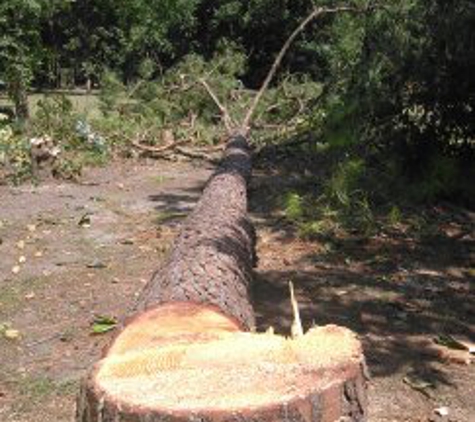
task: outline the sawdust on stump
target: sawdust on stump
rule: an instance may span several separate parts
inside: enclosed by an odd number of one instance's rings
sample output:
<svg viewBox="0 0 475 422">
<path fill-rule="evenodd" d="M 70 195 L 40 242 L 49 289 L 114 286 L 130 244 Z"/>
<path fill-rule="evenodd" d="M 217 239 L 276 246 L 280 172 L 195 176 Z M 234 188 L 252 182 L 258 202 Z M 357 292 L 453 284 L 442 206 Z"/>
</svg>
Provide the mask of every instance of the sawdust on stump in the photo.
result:
<svg viewBox="0 0 475 422">
<path fill-rule="evenodd" d="M 268 333 L 259 334 L 241 331 L 239 323 L 211 306 L 186 303 L 175 303 L 158 307 L 136 317 L 115 340 L 105 357 L 97 364 L 88 381 L 83 386 L 78 405 L 78 420 L 85 422 L 213 420 L 316 421 L 336 421 L 343 417 L 353 421 L 365 420 L 365 382 L 362 368 L 363 362 L 360 344 L 351 331 L 337 326 L 315 327 L 302 336 L 292 339 Z"/>
</svg>

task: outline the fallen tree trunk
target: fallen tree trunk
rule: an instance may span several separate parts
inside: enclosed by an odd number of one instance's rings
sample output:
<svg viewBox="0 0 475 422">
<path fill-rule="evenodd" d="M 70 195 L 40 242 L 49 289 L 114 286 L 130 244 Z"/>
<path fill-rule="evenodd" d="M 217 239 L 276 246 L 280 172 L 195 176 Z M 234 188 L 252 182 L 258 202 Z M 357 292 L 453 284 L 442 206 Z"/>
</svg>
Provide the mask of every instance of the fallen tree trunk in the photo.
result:
<svg viewBox="0 0 475 422">
<path fill-rule="evenodd" d="M 251 171 L 250 155 L 245 137 L 235 135 L 228 144 L 223 162 L 209 181 L 199 202 L 185 222 L 166 263 L 148 284 L 137 306 L 137 314 L 125 327 L 82 385 L 77 404 L 77 422 L 231 421 L 364 421 L 366 414 L 366 395 L 363 368 L 364 362 L 360 344 L 349 330 L 334 326 L 313 328 L 304 335 L 291 339 L 269 333 L 259 334 L 250 332 L 255 322 L 249 294 L 249 288 L 254 260 L 254 233 L 247 215 L 247 184 Z"/>
<path fill-rule="evenodd" d="M 158 304 L 181 301 L 217 305 L 225 314 L 235 317 L 244 328 L 249 329 L 254 326 L 254 316 L 249 297 L 249 289 L 254 261 L 255 236 L 253 227 L 247 216 L 247 183 L 251 174 L 251 162 L 250 153 L 245 137 L 235 135 L 228 143 L 222 163 L 208 182 L 200 199 L 193 212 L 184 223 L 167 262 L 148 285 L 139 301 L 138 311 Z"/>
</svg>

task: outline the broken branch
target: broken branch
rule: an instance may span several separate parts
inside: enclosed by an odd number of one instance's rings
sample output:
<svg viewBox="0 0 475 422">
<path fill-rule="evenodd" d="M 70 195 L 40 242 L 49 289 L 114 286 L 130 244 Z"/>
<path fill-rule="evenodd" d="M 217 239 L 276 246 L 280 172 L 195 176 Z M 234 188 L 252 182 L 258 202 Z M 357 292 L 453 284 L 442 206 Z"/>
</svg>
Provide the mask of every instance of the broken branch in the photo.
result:
<svg viewBox="0 0 475 422">
<path fill-rule="evenodd" d="M 230 134 L 234 131 L 235 124 L 231 118 L 227 109 L 220 101 L 216 94 L 213 91 L 209 85 L 204 79 L 200 79 L 199 81 L 213 100 L 219 109 L 221 113 L 223 118 L 223 122 L 228 133 Z"/>
<path fill-rule="evenodd" d="M 341 7 L 329 8 L 315 8 L 300 24 L 289 37 L 283 45 L 266 77 L 249 108 L 241 125 L 241 132 L 246 133 L 249 131 L 252 118 L 263 95 L 267 89 L 289 48 L 300 33 L 314 20 L 323 15 L 344 12 L 360 12 L 369 10 L 367 9 L 361 9 L 350 6 L 339 6 Z"/>
</svg>

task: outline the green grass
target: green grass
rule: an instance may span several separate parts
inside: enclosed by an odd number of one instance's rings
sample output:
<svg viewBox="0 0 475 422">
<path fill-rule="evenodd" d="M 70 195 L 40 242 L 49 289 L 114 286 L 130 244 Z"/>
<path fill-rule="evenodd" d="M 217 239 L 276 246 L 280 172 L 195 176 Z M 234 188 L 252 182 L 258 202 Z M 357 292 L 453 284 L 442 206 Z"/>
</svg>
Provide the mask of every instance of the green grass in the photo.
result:
<svg viewBox="0 0 475 422">
<path fill-rule="evenodd" d="M 74 112 L 88 117 L 93 119 L 100 117 L 101 114 L 99 108 L 99 101 L 97 93 L 93 93 L 89 94 L 75 91 L 53 91 L 46 93 L 34 93 L 29 95 L 29 103 L 31 116 L 34 116 L 38 109 L 38 103 L 48 95 L 65 94 L 66 96 L 72 103 Z M 6 95 L 0 95 L 0 107 L 13 107 L 12 103 Z"/>
<path fill-rule="evenodd" d="M 8 314 L 17 310 L 24 305 L 24 296 L 28 293 L 45 286 L 52 280 L 46 277 L 29 277 L 24 279 L 9 283 L 7 286 L 0 288 L 0 316 Z"/>
<path fill-rule="evenodd" d="M 173 220 L 181 219 L 186 218 L 188 214 L 184 212 L 164 211 L 162 211 L 158 213 L 158 214 L 155 218 L 155 223 L 156 225 L 160 225 Z"/>
<path fill-rule="evenodd" d="M 152 176 L 152 180 L 156 183 L 158 184 L 162 184 L 171 179 L 169 176 L 162 175 L 158 175 L 156 176 Z"/>
<path fill-rule="evenodd" d="M 50 398 L 62 396 L 72 395 L 77 392 L 78 386 L 78 381 L 72 380 L 57 381 L 47 376 L 39 374 L 28 374 L 10 374 L 7 381 L 10 386 L 17 394 L 19 398 L 14 405 L 15 412 L 27 412 L 32 410 L 39 404 Z"/>
</svg>

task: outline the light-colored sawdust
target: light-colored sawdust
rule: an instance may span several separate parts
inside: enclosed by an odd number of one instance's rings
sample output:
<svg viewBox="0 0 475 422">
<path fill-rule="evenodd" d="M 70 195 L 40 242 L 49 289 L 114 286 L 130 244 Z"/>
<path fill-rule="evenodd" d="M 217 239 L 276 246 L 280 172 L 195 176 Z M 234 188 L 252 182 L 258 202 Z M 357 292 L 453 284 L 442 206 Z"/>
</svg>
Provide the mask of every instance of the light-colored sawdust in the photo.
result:
<svg viewBox="0 0 475 422">
<path fill-rule="evenodd" d="M 248 333 L 237 331 L 235 324 L 217 311 L 206 307 L 198 307 L 186 316 L 187 304 L 174 304 L 153 310 L 132 322 L 118 338 L 107 356 L 101 363 L 96 376 L 96 383 L 107 395 L 126 404 L 171 411 L 239 409 L 266 406 L 277 403 L 282 403 L 327 387 L 335 380 L 340 380 L 337 372 L 344 372 L 362 358 L 359 342 L 349 330 L 335 326 L 313 328 L 303 336 L 293 339 L 271 334 Z M 200 331 L 198 320 L 203 324 Z"/>
</svg>

